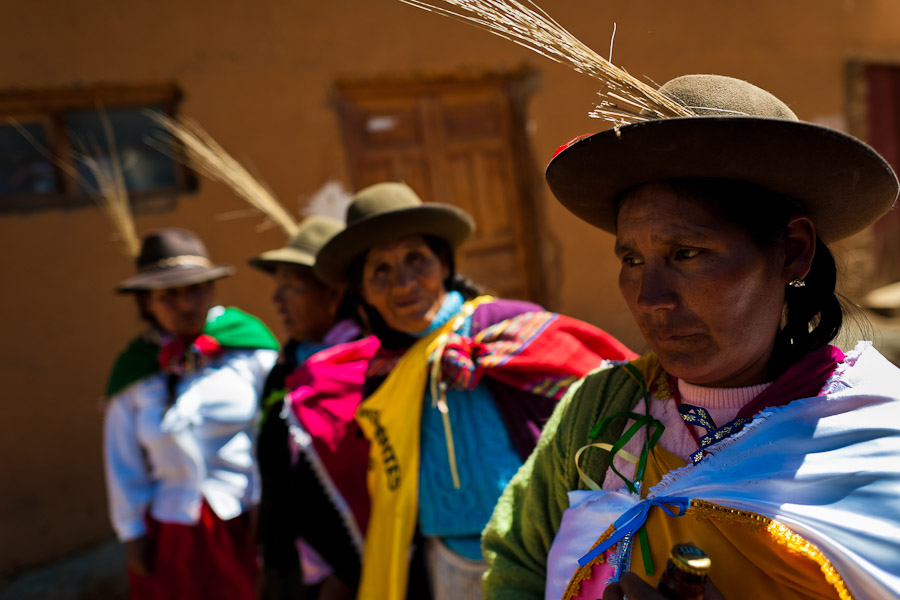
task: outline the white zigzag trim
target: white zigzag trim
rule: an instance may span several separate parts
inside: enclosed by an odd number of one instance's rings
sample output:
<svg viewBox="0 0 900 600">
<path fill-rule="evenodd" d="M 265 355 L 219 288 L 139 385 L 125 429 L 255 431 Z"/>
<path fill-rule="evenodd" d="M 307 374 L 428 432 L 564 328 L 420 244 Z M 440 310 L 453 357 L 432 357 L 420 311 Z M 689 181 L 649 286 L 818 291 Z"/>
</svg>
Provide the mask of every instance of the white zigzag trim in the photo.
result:
<svg viewBox="0 0 900 600">
<path fill-rule="evenodd" d="M 282 416 L 288 424 L 290 435 L 295 442 L 308 459 L 313 468 L 314 472 L 325 490 L 328 497 L 339 513 L 343 522 L 360 557 L 363 557 L 364 538 L 349 506 L 327 472 L 312 443 L 312 438 L 299 421 L 290 407 L 289 401 L 286 397 L 282 411 Z"/>
</svg>

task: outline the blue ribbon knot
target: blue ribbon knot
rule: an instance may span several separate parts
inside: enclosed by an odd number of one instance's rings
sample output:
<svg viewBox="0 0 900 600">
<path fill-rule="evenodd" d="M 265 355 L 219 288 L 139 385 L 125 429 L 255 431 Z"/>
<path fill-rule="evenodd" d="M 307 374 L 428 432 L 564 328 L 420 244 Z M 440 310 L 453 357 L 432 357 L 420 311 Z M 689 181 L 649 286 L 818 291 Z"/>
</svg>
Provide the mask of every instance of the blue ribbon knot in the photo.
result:
<svg viewBox="0 0 900 600">
<path fill-rule="evenodd" d="M 644 500 L 634 506 L 619 517 L 613 524 L 614 532 L 609 538 L 580 558 L 577 563 L 583 567 L 617 543 L 625 537 L 633 535 L 644 525 L 648 517 L 650 509 L 654 506 L 660 507 L 670 516 L 676 517 L 684 515 L 690 503 L 690 498 L 678 496 L 663 496 Z M 675 506 L 675 511 L 669 508 Z"/>
<path fill-rule="evenodd" d="M 711 416 L 704 408 L 682 403 L 678 408 L 684 422 L 690 425 L 701 426 L 707 431 L 699 440 L 700 448 L 690 456 L 693 464 L 699 463 L 703 456 L 703 452 L 710 446 L 740 431 L 751 420 L 746 418 L 736 418 L 721 427 L 717 427 Z"/>
</svg>

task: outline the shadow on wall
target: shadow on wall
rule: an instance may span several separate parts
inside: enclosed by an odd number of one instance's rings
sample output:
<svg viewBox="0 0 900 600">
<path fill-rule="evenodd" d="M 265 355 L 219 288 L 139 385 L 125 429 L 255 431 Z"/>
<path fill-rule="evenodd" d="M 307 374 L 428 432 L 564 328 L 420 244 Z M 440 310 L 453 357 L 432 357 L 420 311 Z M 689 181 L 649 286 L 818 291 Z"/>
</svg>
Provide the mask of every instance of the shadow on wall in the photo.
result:
<svg viewBox="0 0 900 600">
<path fill-rule="evenodd" d="M 128 586 L 123 545 L 115 541 L 111 541 L 54 564 L 30 571 L 26 574 L 9 581 L 0 581 L 0 600 L 128 600 Z"/>
</svg>

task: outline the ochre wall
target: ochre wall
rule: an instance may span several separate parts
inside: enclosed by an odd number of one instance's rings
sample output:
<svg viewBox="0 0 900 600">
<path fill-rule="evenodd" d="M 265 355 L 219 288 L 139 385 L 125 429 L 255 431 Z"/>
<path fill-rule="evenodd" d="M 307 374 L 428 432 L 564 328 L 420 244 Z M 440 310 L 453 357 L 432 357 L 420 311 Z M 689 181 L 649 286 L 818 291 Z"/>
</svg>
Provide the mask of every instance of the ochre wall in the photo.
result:
<svg viewBox="0 0 900 600">
<path fill-rule="evenodd" d="M 541 85 L 529 104 L 529 129 L 534 168 L 539 173 L 558 144 L 604 125 L 587 117 L 598 85 L 594 81 L 493 36 L 389 0 L 255 1 L 138 0 L 123 2 L 36 0 L 4 4 L 0 89 L 109 84 L 175 83 L 186 93 L 182 111 L 197 118 L 226 148 L 253 166 L 294 213 L 326 181 L 348 182 L 346 158 L 330 93 L 335 79 L 431 76 L 532 67 L 540 71 Z M 0 373 L 3 395 L 0 443 L 0 577 L 61 557 L 109 537 L 102 472 L 98 403 L 111 360 L 140 327 L 133 304 L 110 289 L 133 269 L 110 236 L 110 227 L 96 208 L 0 216 L 0 314 L 4 315 Z M 685 72 L 715 72 L 749 79 L 789 102 L 801 118 L 839 124 L 845 111 L 846 63 L 856 57 L 900 58 L 900 6 L 889 0 L 760 0 L 750 3 L 547 0 L 544 8 L 591 47 L 606 56 L 613 22 L 617 23 L 613 62 L 660 83 Z M 616 291 L 617 265 L 611 255 L 612 239 L 575 219 L 556 203 L 545 188 L 538 210 L 545 243 L 544 269 L 553 286 L 551 308 L 599 324 L 640 350 L 643 345 Z M 279 230 L 256 231 L 260 217 L 222 220 L 216 216 L 247 208 L 224 187 L 203 180 L 198 194 L 180 197 L 174 210 L 138 215 L 139 232 L 173 224 L 197 231 L 205 239 L 214 260 L 239 266 L 236 276 L 218 285 L 219 299 L 242 307 L 276 324 L 269 303 L 270 281 L 245 266 L 246 257 L 284 242 Z"/>
</svg>

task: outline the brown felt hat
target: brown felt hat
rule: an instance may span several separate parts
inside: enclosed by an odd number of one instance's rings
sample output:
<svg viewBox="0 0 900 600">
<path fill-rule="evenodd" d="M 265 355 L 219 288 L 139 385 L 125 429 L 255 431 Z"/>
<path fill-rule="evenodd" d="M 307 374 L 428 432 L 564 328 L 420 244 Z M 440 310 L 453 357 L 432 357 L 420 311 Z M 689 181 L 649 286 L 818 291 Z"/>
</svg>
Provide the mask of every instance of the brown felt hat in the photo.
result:
<svg viewBox="0 0 900 600">
<path fill-rule="evenodd" d="M 575 139 L 557 153 L 546 168 L 546 180 L 557 199 L 576 216 L 608 232 L 616 233 L 616 199 L 629 188 L 649 182 L 682 178 L 713 178 L 732 179 L 757 184 L 794 200 L 814 222 L 818 235 L 826 242 L 838 241 L 872 224 L 893 206 L 898 194 L 898 179 L 889 165 L 875 150 L 857 139 L 829 128 L 800 121 L 786 104 L 768 92 L 745 81 L 717 75 L 686 75 L 667 82 L 660 90 L 699 116 L 653 119 Z"/>
<path fill-rule="evenodd" d="M 318 253 L 314 269 L 316 274 L 323 282 L 333 285 L 346 284 L 349 267 L 355 258 L 376 245 L 390 242 L 414 235 L 429 235 L 445 239 L 455 249 L 465 241 L 474 229 L 474 222 L 467 212 L 452 205 L 437 203 L 424 203 L 408 185 L 401 183 L 387 182 L 373 185 L 359 191 L 354 197 L 346 212 L 346 228 L 331 239 Z"/>
<path fill-rule="evenodd" d="M 269 274 L 274 274 L 278 264 L 286 264 L 299 265 L 311 267 L 315 264 L 316 256 L 325 243 L 344 228 L 344 224 L 336 219 L 321 215 L 311 215 L 304 219 L 299 225 L 297 232 L 284 247 L 268 251 L 248 260 L 248 264 Z"/>
<path fill-rule="evenodd" d="M 231 275 L 233 271 L 232 267 L 223 265 L 215 265 L 210 260 L 205 246 L 196 234 L 187 230 L 175 228 L 167 228 L 150 233 L 143 239 L 140 253 L 136 261 L 138 274 L 122 282 L 115 288 L 117 293 L 127 293 L 158 289 L 167 289 L 200 283 L 217 279 Z"/>
</svg>

